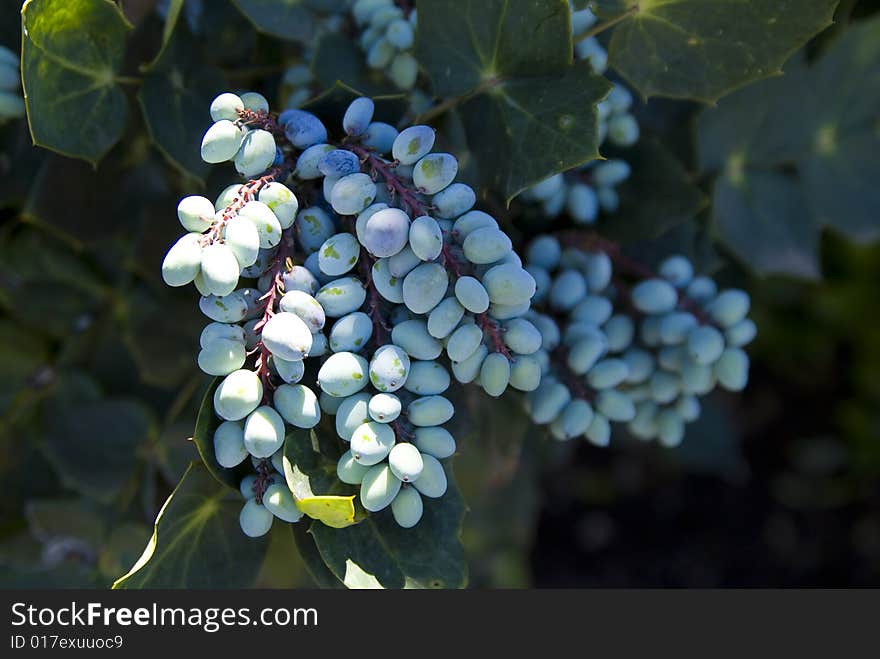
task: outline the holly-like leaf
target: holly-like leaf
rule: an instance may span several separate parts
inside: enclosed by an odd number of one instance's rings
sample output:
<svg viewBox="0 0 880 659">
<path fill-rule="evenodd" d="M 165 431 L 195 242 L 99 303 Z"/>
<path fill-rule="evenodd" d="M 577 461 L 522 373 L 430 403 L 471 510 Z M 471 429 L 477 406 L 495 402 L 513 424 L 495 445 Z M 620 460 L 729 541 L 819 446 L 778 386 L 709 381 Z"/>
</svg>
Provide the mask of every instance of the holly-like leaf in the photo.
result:
<svg viewBox="0 0 880 659">
<path fill-rule="evenodd" d="M 113 589 L 174 588 L 243 588 L 252 586 L 261 567 L 269 543 L 267 535 L 261 538 L 249 538 L 242 533 L 238 519 L 242 504 L 241 496 L 218 484 L 201 465 L 193 463 L 189 468 L 158 514 L 152 535 L 143 553 L 128 573 L 118 579 L 113 585 Z"/>
<path fill-rule="evenodd" d="M 131 26 L 115 3 L 105 0 L 27 0 L 22 7 L 22 74 L 28 119 L 34 144 L 96 164 L 119 139 L 125 129 L 128 111 L 124 93 L 117 83 L 117 75 L 123 63 L 126 37 Z"/>
<path fill-rule="evenodd" d="M 458 588 L 466 586 L 467 570 L 460 538 L 465 505 L 454 479 L 451 469 L 446 465 L 446 472 L 449 485 L 446 493 L 439 500 L 423 497 L 424 513 L 419 523 L 411 529 L 400 528 L 394 520 L 389 509 L 371 514 L 359 524 L 342 529 L 335 529 L 313 522 L 310 532 L 324 561 L 337 578 L 350 588 Z"/>
<path fill-rule="evenodd" d="M 364 53 L 353 40 L 342 34 L 330 32 L 322 35 L 318 40 L 314 54 L 311 59 L 311 67 L 314 77 L 323 89 L 331 89 L 337 81 L 357 89 L 363 94 L 373 97 L 398 93 L 398 91 L 381 72 L 367 67 Z"/>
<path fill-rule="evenodd" d="M 232 0 L 235 5 L 259 31 L 281 39 L 307 44 L 314 34 L 315 26 L 312 14 L 304 0 Z"/>
<path fill-rule="evenodd" d="M 42 447 L 46 456 L 57 470 L 65 485 L 92 498 L 105 502 L 112 502 L 133 476 L 138 460 L 139 449 L 144 445 L 152 429 L 153 420 L 150 411 L 139 401 L 121 397 L 101 398 L 96 396 L 94 386 L 89 380 L 81 378 L 66 378 L 57 383 L 54 393 L 44 404 L 43 413 L 45 418 Z"/>
<path fill-rule="evenodd" d="M 703 171 L 718 174 L 713 191 L 713 214 L 719 236 L 738 257 L 762 274 L 781 273 L 810 278 L 819 276 L 818 242 L 820 229 L 827 226 L 859 242 L 880 238 L 880 221 L 876 212 L 880 202 L 876 181 L 880 175 L 880 161 L 875 157 L 880 147 L 876 110 L 880 102 L 880 18 L 852 27 L 809 67 L 794 59 L 785 78 L 764 81 L 726 98 L 717 109 L 703 111 L 698 122 L 699 161 Z"/>
<path fill-rule="evenodd" d="M 621 242 L 646 239 L 658 237 L 673 227 L 694 218 L 706 205 L 707 200 L 679 160 L 660 142 L 650 137 L 643 137 L 634 147 L 624 151 L 621 155 L 632 167 L 631 175 L 617 190 L 620 196 L 620 208 L 600 224 L 602 233 Z"/>
<path fill-rule="evenodd" d="M 207 175 L 211 166 L 200 158 L 201 139 L 212 121 L 207 110 L 214 97 L 225 89 L 225 80 L 221 71 L 204 63 L 198 51 L 192 45 L 192 37 L 183 22 L 168 43 L 163 46 L 162 53 L 149 67 L 150 72 L 146 77 L 138 93 L 138 98 L 151 138 L 160 151 L 173 166 L 201 180 Z"/>
<path fill-rule="evenodd" d="M 318 587 L 326 589 L 336 589 L 343 588 L 342 582 L 337 579 L 324 562 L 305 523 L 298 523 L 290 525 L 296 547 L 309 575 Z"/>
<path fill-rule="evenodd" d="M 839 0 L 630 0 L 623 15 L 627 18 L 614 29 L 608 50 L 610 64 L 646 97 L 657 95 L 691 99 L 712 103 L 729 92 L 752 82 L 780 74 L 784 62 L 811 38 L 830 25 Z"/>
<path fill-rule="evenodd" d="M 343 528 L 356 523 L 354 500 L 354 488 L 339 481 L 336 475 L 336 462 L 319 452 L 319 440 L 314 430 L 294 429 L 286 435 L 283 453 L 283 461 L 285 477 L 299 509 L 310 518 L 317 520 L 332 528 Z"/>
<path fill-rule="evenodd" d="M 426 0 L 419 3 L 417 53 L 421 65 L 431 77 L 437 95 L 461 98 L 458 109 L 467 137 L 469 150 L 478 161 L 484 184 L 495 188 L 509 200 L 528 187 L 554 174 L 599 157 L 596 104 L 610 91 L 611 86 L 604 78 L 594 75 L 586 61 L 572 65 L 572 44 L 569 6 L 565 0 L 538 3 L 527 0 Z"/>
</svg>

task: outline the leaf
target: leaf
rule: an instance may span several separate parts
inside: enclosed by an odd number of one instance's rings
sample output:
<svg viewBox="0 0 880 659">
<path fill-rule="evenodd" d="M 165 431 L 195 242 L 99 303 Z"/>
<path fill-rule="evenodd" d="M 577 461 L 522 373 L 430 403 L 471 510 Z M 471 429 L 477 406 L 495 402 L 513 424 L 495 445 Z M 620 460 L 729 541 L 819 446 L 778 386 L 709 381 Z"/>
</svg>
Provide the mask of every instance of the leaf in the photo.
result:
<svg viewBox="0 0 880 659">
<path fill-rule="evenodd" d="M 43 452 L 57 470 L 65 485 L 92 498 L 108 503 L 114 500 L 133 475 L 139 459 L 138 452 L 145 443 L 152 429 L 153 420 L 150 411 L 139 401 L 120 397 L 96 398 L 93 386 L 87 379 L 62 379 L 56 386 L 56 391 L 44 404 Z"/>
<path fill-rule="evenodd" d="M 226 88 L 225 80 L 221 71 L 204 63 L 197 49 L 192 46 L 192 36 L 182 23 L 155 62 L 150 64 L 150 74 L 145 78 L 137 96 L 152 140 L 167 160 L 178 169 L 203 181 L 211 166 L 200 158 L 201 139 L 211 122 L 207 109 L 214 98 Z"/>
<path fill-rule="evenodd" d="M 460 538 L 465 505 L 454 479 L 451 469 L 447 464 L 446 469 L 449 486 L 444 496 L 438 499 L 423 497 L 424 515 L 414 528 L 402 529 L 393 519 L 390 509 L 371 514 L 359 524 L 343 529 L 333 529 L 318 523 L 311 524 L 310 532 L 324 561 L 333 573 L 349 588 L 460 588 L 466 586 L 467 570 Z"/>
<path fill-rule="evenodd" d="M 322 119 L 325 125 L 340 125 L 349 104 L 356 98 L 365 95 L 360 88 L 356 89 L 343 82 L 335 81 L 330 83 L 328 89 L 302 106 L 302 109 L 307 110 Z M 395 125 L 407 111 L 406 97 L 398 93 L 388 95 L 372 96 L 375 105 L 374 120 Z"/>
<path fill-rule="evenodd" d="M 162 58 L 170 41 L 185 3 L 185 0 L 169 0 L 164 22 L 162 33 L 162 39 L 160 48 L 153 60 L 149 64 L 142 66 L 142 70 L 148 71 L 158 63 Z"/>
<path fill-rule="evenodd" d="M 55 540 L 76 539 L 85 543 L 90 549 L 95 550 L 101 543 L 107 531 L 105 523 L 99 518 L 95 507 L 84 500 L 70 499 L 41 499 L 29 501 L 26 505 L 24 514 L 32 534 L 43 543 Z"/>
<path fill-rule="evenodd" d="M 34 144 L 96 164 L 121 137 L 126 125 L 128 112 L 125 95 L 117 83 L 117 75 L 123 63 L 126 37 L 131 26 L 116 5 L 108 0 L 27 0 L 22 7 L 23 48 L 22 53 L 22 75 L 28 119 Z"/>
<path fill-rule="evenodd" d="M 749 83 L 780 74 L 784 62 L 810 39 L 830 25 L 839 0 L 714 0 L 631 0 L 628 4 L 631 15 L 614 29 L 608 50 L 610 65 L 646 97 L 658 95 L 714 103 L 722 96 Z"/>
<path fill-rule="evenodd" d="M 249 538 L 241 532 L 238 519 L 242 504 L 241 497 L 218 484 L 201 465 L 193 462 L 158 514 L 152 535 L 143 553 L 128 573 L 118 579 L 113 585 L 114 589 L 170 588 L 243 588 L 252 586 L 260 569 L 269 543 L 267 535 L 261 538 Z"/>
<path fill-rule="evenodd" d="M 232 0 L 233 3 L 259 31 L 278 38 L 297 42 L 305 44 L 309 42 L 315 30 L 315 24 L 311 13 L 303 0 Z"/>
<path fill-rule="evenodd" d="M 380 71 L 372 70 L 366 66 L 365 54 L 353 40 L 343 34 L 328 32 L 319 37 L 314 54 L 311 58 L 311 68 L 315 78 L 323 89 L 331 89 L 337 81 L 358 90 L 363 94 L 373 97 L 398 93 L 398 91 Z"/>
<path fill-rule="evenodd" d="M 325 589 L 335 589 L 342 588 L 343 584 L 334 575 L 325 564 L 305 523 L 289 524 L 299 554 L 308 573 L 318 587 Z"/>
<path fill-rule="evenodd" d="M 880 162 L 876 157 L 880 144 L 876 113 L 880 98 L 880 19 L 875 18 L 850 29 L 809 67 L 795 59 L 785 77 L 756 84 L 725 99 L 717 109 L 704 111 L 698 119 L 698 147 L 700 167 L 705 172 L 718 174 L 713 190 L 713 215 L 719 236 L 740 259 L 762 274 L 782 273 L 807 278 L 820 276 L 818 250 L 820 231 L 826 226 L 860 242 L 880 238 L 880 220 L 874 210 L 880 206 L 880 191 L 875 184 L 880 174 Z"/>
<path fill-rule="evenodd" d="M 417 53 L 420 64 L 430 76 L 438 95 L 458 98 L 458 111 L 467 136 L 469 149 L 478 162 L 484 184 L 499 190 L 508 201 L 526 188 L 554 174 L 598 157 L 596 104 L 612 89 L 609 82 L 593 73 L 587 61 L 573 64 L 569 5 L 563 0 L 539 3 L 526 0 L 428 0 L 419 3 Z"/>
<path fill-rule="evenodd" d="M 623 152 L 622 156 L 631 166 L 631 176 L 617 189 L 621 201 L 619 210 L 599 224 L 603 235 L 622 242 L 658 237 L 673 227 L 694 218 L 707 204 L 707 200 L 698 186 L 693 182 L 693 178 L 675 156 L 660 142 L 649 137 L 643 137 L 634 147 Z"/>
<path fill-rule="evenodd" d="M 336 475 L 336 462 L 322 455 L 318 450 L 318 438 L 314 430 L 293 429 L 285 438 L 283 461 L 285 477 L 299 509 L 310 518 L 318 520 L 332 528 L 343 528 L 356 523 L 353 488 L 339 481 Z"/>
</svg>

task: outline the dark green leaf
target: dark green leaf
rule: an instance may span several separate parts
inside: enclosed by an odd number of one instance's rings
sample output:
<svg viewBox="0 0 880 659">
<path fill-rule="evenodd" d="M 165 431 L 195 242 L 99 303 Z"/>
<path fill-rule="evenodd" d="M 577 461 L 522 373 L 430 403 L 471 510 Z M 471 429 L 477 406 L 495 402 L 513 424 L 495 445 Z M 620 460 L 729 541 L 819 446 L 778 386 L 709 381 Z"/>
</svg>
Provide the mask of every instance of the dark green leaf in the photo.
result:
<svg viewBox="0 0 880 659">
<path fill-rule="evenodd" d="M 319 38 L 314 54 L 311 58 L 311 67 L 315 78 L 323 89 L 331 89 L 337 81 L 356 89 L 364 95 L 372 96 L 393 94 L 399 92 L 385 77 L 381 72 L 370 69 L 366 66 L 365 54 L 352 39 L 342 34 L 330 32 L 324 34 Z"/>
<path fill-rule="evenodd" d="M 153 60 L 148 64 L 141 68 L 147 71 L 154 66 L 161 60 L 170 41 L 185 3 L 185 0 L 169 0 L 162 33 L 162 39 L 160 48 Z"/>
<path fill-rule="evenodd" d="M 540 180 L 598 157 L 596 105 L 612 88 L 606 80 L 593 74 L 586 61 L 573 65 L 569 6 L 564 0 L 540 3 L 523 0 L 465 1 L 431 0 L 419 3 L 417 51 L 420 63 L 433 80 L 436 94 L 462 97 L 458 110 L 467 137 L 469 150 L 478 163 L 483 183 L 501 192 L 507 201 Z"/>
<path fill-rule="evenodd" d="M 855 240 L 872 240 L 880 237 L 880 220 L 874 210 L 880 205 L 880 191 L 875 183 L 880 175 L 880 162 L 876 157 L 880 144 L 876 113 L 880 100 L 880 19 L 874 19 L 849 30 L 809 67 L 795 59 L 786 77 L 759 83 L 725 99 L 717 109 L 704 111 L 698 122 L 699 161 L 704 172 L 719 173 L 713 192 L 713 212 L 720 238 L 744 261 L 761 273 L 782 273 L 814 278 L 819 275 L 818 253 L 819 231 L 827 226 Z"/>
<path fill-rule="evenodd" d="M 142 555 L 128 573 L 112 584 L 115 589 L 171 588 L 243 588 L 252 586 L 261 567 L 269 543 L 268 536 L 256 539 L 245 536 L 240 529 L 238 519 L 242 504 L 241 496 L 218 484 L 200 464 L 192 464 L 165 503 L 156 520 L 152 537 Z"/>
<path fill-rule="evenodd" d="M 581 61 L 557 76 L 512 79 L 500 82 L 488 92 L 474 96 L 459 109 L 468 139 L 469 150 L 478 160 L 483 184 L 502 192 L 508 201 L 527 188 L 555 173 L 566 170 L 599 157 L 595 104 L 609 92 L 610 86 L 606 80 L 594 75 L 588 63 Z"/>
<path fill-rule="evenodd" d="M 208 109 L 213 98 L 223 91 L 226 85 L 222 72 L 204 63 L 197 50 L 191 44 L 192 38 L 185 25 L 181 24 L 171 41 L 163 47 L 163 53 L 150 67 L 151 72 L 144 80 L 137 96 L 152 140 L 167 159 L 179 169 L 203 180 L 211 167 L 199 157 L 201 140 L 211 121 Z"/>
<path fill-rule="evenodd" d="M 529 0 L 420 0 L 418 7 L 418 30 L 417 53 L 420 64 L 431 76 L 435 93 L 442 96 L 465 95 L 488 81 L 523 76 L 543 76 L 560 73 L 572 60 L 572 41 L 568 0 L 548 0 L 544 2 Z"/>
<path fill-rule="evenodd" d="M 341 528 L 356 523 L 356 512 L 353 501 L 357 489 L 341 482 L 336 475 L 336 461 L 338 457 L 338 450 L 330 458 L 321 452 L 321 439 L 325 444 L 331 444 L 331 451 L 338 442 L 329 432 L 324 432 L 320 429 L 314 430 L 294 429 L 286 435 L 283 452 L 283 460 L 285 477 L 301 511 L 310 517 L 335 528 Z"/>
<path fill-rule="evenodd" d="M 313 537 L 309 532 L 307 523 L 304 522 L 290 525 L 296 547 L 309 575 L 318 587 L 325 589 L 342 588 L 343 585 L 328 568 L 317 549 Z"/>
<path fill-rule="evenodd" d="M 315 114 L 328 126 L 340 126 L 346 110 L 351 101 L 364 94 L 360 89 L 356 89 L 343 82 L 333 80 L 326 91 L 306 103 L 302 108 Z M 399 94 L 372 96 L 375 103 L 374 119 L 395 125 L 407 110 L 406 98 Z"/>
<path fill-rule="evenodd" d="M 310 532 L 324 561 L 337 578 L 350 588 L 461 588 L 467 583 L 467 572 L 460 537 L 465 505 L 448 464 L 446 470 L 449 486 L 444 496 L 438 499 L 423 497 L 424 513 L 420 522 L 413 528 L 403 529 L 394 521 L 389 509 L 370 515 L 359 524 L 342 529 L 334 529 L 317 522 L 312 524 Z"/>
<path fill-rule="evenodd" d="M 707 200 L 683 166 L 659 141 L 644 136 L 635 147 L 622 152 L 621 156 L 630 164 L 632 171 L 626 182 L 618 188 L 621 201 L 620 209 L 600 223 L 600 229 L 604 235 L 622 242 L 655 238 L 677 225 L 692 219 L 705 207 Z"/>
<path fill-rule="evenodd" d="M 62 480 L 68 487 L 100 501 L 111 502 L 133 476 L 139 458 L 138 453 L 151 432 L 152 418 L 148 410 L 138 401 L 119 398 L 96 399 L 94 387 L 88 379 L 61 379 L 52 395 L 44 404 L 43 411 L 45 418 L 43 449 L 47 457 L 57 469 Z"/>
<path fill-rule="evenodd" d="M 311 11 L 307 8 L 304 0 L 232 0 L 236 6 L 254 26 L 257 30 L 278 38 L 303 43 L 308 43 L 314 34 L 315 26 Z"/>
<path fill-rule="evenodd" d="M 722 96 L 743 85 L 779 74 L 785 61 L 811 38 L 830 25 L 838 0 L 635 0 L 631 0 L 629 17 L 615 28 L 609 47 L 610 64 L 646 97 L 657 95 L 692 99 L 712 103 Z"/>
<path fill-rule="evenodd" d="M 81 158 L 95 164 L 121 137 L 127 121 L 127 102 L 116 78 L 123 61 L 126 36 L 131 27 L 115 4 L 107 0 L 27 0 L 22 9 L 23 49 L 22 66 L 26 105 L 32 136 L 35 143 L 69 156 Z"/>
</svg>

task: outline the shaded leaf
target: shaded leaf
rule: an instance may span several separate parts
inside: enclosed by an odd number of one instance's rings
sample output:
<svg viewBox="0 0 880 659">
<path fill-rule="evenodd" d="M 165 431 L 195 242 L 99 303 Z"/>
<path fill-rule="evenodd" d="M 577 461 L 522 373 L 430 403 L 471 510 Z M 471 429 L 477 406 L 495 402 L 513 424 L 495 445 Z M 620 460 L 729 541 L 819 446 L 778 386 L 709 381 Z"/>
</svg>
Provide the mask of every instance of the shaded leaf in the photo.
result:
<svg viewBox="0 0 880 659">
<path fill-rule="evenodd" d="M 257 30 L 278 38 L 303 43 L 309 43 L 315 29 L 315 25 L 312 15 L 304 0 L 232 0 L 233 4 L 244 14 Z"/>
<path fill-rule="evenodd" d="M 313 523 L 310 532 L 324 561 L 333 573 L 349 588 L 461 588 L 467 583 L 467 572 L 460 537 L 465 505 L 448 464 L 446 470 L 449 486 L 444 496 L 438 499 L 423 497 L 424 515 L 415 528 L 403 529 L 394 521 L 390 509 L 371 514 L 359 524 L 343 529 L 333 529 L 318 523 Z"/>
<path fill-rule="evenodd" d="M 634 0 L 627 2 L 631 15 L 614 29 L 608 49 L 610 64 L 646 97 L 657 95 L 693 99 L 711 103 L 732 90 L 752 82 L 780 74 L 784 62 L 811 38 L 830 25 L 838 0 Z"/>
<path fill-rule="evenodd" d="M 477 160 L 484 184 L 501 192 L 508 201 L 535 182 L 598 157 L 596 104 L 612 89 L 606 79 L 595 75 L 587 62 L 573 64 L 569 5 L 564 0 L 540 3 L 523 0 L 464 1 L 432 0 L 419 3 L 417 51 L 420 63 L 430 76 L 438 95 L 464 97 L 458 108 L 472 155 Z"/>
<path fill-rule="evenodd" d="M 290 525 L 296 547 L 309 575 L 318 587 L 326 589 L 337 588 L 343 588 L 343 584 L 337 579 L 324 562 L 305 523 L 299 523 Z"/>
<path fill-rule="evenodd" d="M 127 105 L 124 93 L 116 82 L 116 77 L 123 62 L 126 36 L 131 27 L 117 6 L 108 0 L 28 0 L 22 7 L 23 50 L 22 59 L 23 84 L 30 128 L 35 143 L 66 155 L 97 163 L 120 138 L 127 122 Z"/>
<path fill-rule="evenodd" d="M 200 158 L 200 146 L 203 135 L 212 122 L 208 110 L 211 102 L 226 86 L 224 77 L 221 71 L 205 64 L 191 43 L 192 37 L 182 23 L 177 29 L 174 37 L 163 48 L 162 54 L 150 66 L 151 73 L 145 78 L 137 96 L 152 140 L 162 153 L 175 167 L 203 180 L 211 166 Z"/>
<path fill-rule="evenodd" d="M 364 53 L 352 39 L 342 34 L 330 32 L 320 36 L 311 59 L 311 68 L 315 78 L 323 89 L 331 89 L 337 81 L 356 89 L 365 95 L 372 96 L 394 94 L 398 91 L 381 72 L 367 67 Z"/>
<path fill-rule="evenodd" d="M 152 417 L 148 409 L 138 401 L 122 398 L 95 399 L 92 385 L 83 380 L 62 380 L 57 386 L 59 390 L 44 403 L 45 422 L 42 449 L 65 484 L 75 490 L 100 501 L 112 502 L 132 477 L 139 458 L 138 453 L 148 438 L 152 425 Z"/>
<path fill-rule="evenodd" d="M 643 137 L 634 147 L 625 151 L 622 156 L 631 166 L 631 176 L 617 189 L 621 202 L 618 211 L 603 220 L 600 226 L 603 235 L 624 242 L 658 237 L 673 227 L 694 218 L 707 204 L 707 199 L 680 162 L 665 146 L 655 139 Z"/>
<path fill-rule="evenodd" d="M 339 481 L 336 475 L 336 462 L 319 453 L 317 433 L 313 430 L 293 429 L 285 438 L 283 463 L 286 480 L 300 510 L 308 516 L 334 528 L 343 528 L 356 523 L 354 501 L 354 488 Z"/>
<path fill-rule="evenodd" d="M 128 573 L 112 584 L 114 589 L 169 588 L 243 588 L 252 586 L 261 567 L 269 542 L 268 537 L 250 538 L 241 533 L 238 518 L 242 503 L 241 496 L 218 484 L 202 466 L 194 463 L 189 468 L 158 514 L 152 535 L 144 552 Z"/>
<path fill-rule="evenodd" d="M 702 171 L 719 174 L 713 188 L 713 213 L 719 235 L 738 257 L 762 274 L 781 273 L 804 277 L 819 276 L 818 247 L 820 229 L 827 226 L 859 242 L 880 238 L 880 221 L 875 210 L 880 204 L 880 192 L 876 185 L 880 167 L 876 154 L 880 148 L 880 133 L 877 129 L 876 109 L 880 102 L 880 18 L 852 27 L 809 67 L 796 59 L 784 78 L 762 82 L 726 98 L 717 109 L 704 111 L 698 121 L 699 160 Z"/>
</svg>

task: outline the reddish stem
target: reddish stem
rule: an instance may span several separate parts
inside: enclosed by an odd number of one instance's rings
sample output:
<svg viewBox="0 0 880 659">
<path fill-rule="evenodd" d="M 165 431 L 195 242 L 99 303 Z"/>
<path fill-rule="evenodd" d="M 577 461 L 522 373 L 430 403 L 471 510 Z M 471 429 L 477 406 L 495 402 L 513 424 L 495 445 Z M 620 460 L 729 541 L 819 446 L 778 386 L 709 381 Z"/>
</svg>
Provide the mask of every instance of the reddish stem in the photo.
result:
<svg viewBox="0 0 880 659">
<path fill-rule="evenodd" d="M 277 116 L 265 111 L 255 111 L 247 109 L 239 110 L 239 125 L 248 126 L 264 129 L 271 133 L 277 137 L 286 137 L 285 130 L 277 122 Z"/>
<path fill-rule="evenodd" d="M 382 298 L 376 287 L 372 277 L 373 258 L 363 247 L 361 250 L 360 263 L 361 275 L 367 287 L 368 294 L 367 303 L 367 315 L 372 319 L 374 339 L 376 346 L 382 346 L 390 341 L 390 330 L 382 314 Z"/>
<path fill-rule="evenodd" d="M 478 326 L 489 336 L 494 352 L 503 354 L 508 360 L 512 360 L 512 354 L 503 339 L 504 330 L 497 321 L 493 320 L 485 312 L 477 314 L 475 318 Z"/>
<path fill-rule="evenodd" d="M 269 480 L 273 477 L 270 460 L 266 459 L 260 459 L 256 467 L 257 476 L 252 488 L 257 503 L 262 504 L 262 499 L 267 489 L 273 483 Z"/>
<path fill-rule="evenodd" d="M 370 167 L 374 179 L 377 175 L 382 177 L 393 198 L 396 194 L 413 215 L 426 215 L 429 207 L 417 196 L 417 192 L 411 189 L 392 171 L 396 166 L 396 162 L 389 162 L 377 155 L 371 150 L 358 144 L 346 143 L 343 147 L 359 156 L 360 160 Z"/>
<path fill-rule="evenodd" d="M 209 244 L 222 239 L 222 231 L 225 226 L 241 209 L 245 204 L 254 199 L 259 191 L 268 184 L 282 178 L 290 169 L 290 163 L 271 167 L 261 178 L 249 180 L 240 187 L 235 198 L 224 210 L 220 219 L 216 221 L 202 239 L 203 244 Z"/>
<path fill-rule="evenodd" d="M 589 402 L 593 401 L 596 393 L 588 388 L 583 378 L 574 373 L 569 367 L 567 361 L 567 351 L 563 346 L 559 346 L 551 355 L 551 360 L 556 367 L 555 371 L 560 377 L 569 389 L 573 397 L 579 399 Z"/>
<path fill-rule="evenodd" d="M 282 238 L 275 256 L 270 266 L 272 284 L 267 292 L 259 300 L 264 307 L 263 316 L 253 328 L 256 333 L 261 334 L 262 329 L 268 321 L 275 313 L 276 304 L 283 287 L 282 277 L 286 262 L 293 249 L 293 226 L 282 232 Z M 255 364 L 257 373 L 263 385 L 264 397 L 264 403 L 269 403 L 269 394 L 275 387 L 271 380 L 271 374 L 268 364 L 268 360 L 271 354 L 260 339 L 253 353 L 259 353 Z"/>
</svg>

